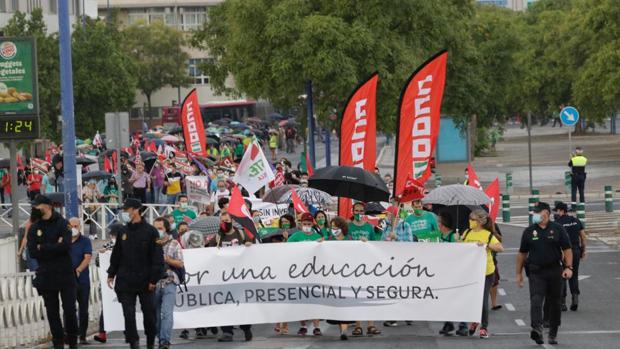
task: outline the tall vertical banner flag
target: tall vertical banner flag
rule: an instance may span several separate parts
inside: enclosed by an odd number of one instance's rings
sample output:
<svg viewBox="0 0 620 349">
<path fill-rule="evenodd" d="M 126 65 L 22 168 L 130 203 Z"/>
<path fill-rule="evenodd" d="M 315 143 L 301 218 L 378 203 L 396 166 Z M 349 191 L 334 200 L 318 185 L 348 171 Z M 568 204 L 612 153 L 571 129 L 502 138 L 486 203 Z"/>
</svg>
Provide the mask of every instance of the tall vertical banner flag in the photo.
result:
<svg viewBox="0 0 620 349">
<path fill-rule="evenodd" d="M 408 176 L 414 178 L 423 185 L 431 175 L 431 161 L 440 129 L 440 113 L 446 77 L 447 51 L 443 50 L 424 63 L 413 73 L 402 91 L 398 116 L 396 137 L 396 158 L 394 172 L 395 183 L 394 188 L 394 195 L 398 196 L 402 194 L 405 188 Z"/>
<path fill-rule="evenodd" d="M 205 131 L 199 105 L 197 92 L 194 88 L 186 97 L 182 105 L 181 114 L 181 120 L 185 141 L 187 151 L 200 156 L 207 156 L 206 147 L 206 140 Z"/>
<path fill-rule="evenodd" d="M 349 98 L 343 113 L 341 123 L 339 166 L 349 166 L 360 167 L 373 172 L 376 165 L 376 94 L 378 79 L 378 74 L 374 73 L 355 90 Z M 350 198 L 339 198 L 339 215 L 343 217 L 349 217 L 351 214 L 352 203 Z"/>
<path fill-rule="evenodd" d="M 500 202 L 500 191 L 499 180 L 497 177 L 487 188 L 484 193 L 491 199 L 491 203 L 489 206 L 489 215 L 491 219 L 495 222 L 499 210 Z"/>
</svg>

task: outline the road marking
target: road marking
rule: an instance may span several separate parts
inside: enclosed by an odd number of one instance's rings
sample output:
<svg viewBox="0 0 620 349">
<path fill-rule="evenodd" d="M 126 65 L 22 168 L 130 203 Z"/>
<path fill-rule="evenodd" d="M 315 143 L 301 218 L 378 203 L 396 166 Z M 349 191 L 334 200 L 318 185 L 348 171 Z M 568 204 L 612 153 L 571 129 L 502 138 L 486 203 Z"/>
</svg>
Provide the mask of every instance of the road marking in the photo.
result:
<svg viewBox="0 0 620 349">
<path fill-rule="evenodd" d="M 506 293 L 504 289 L 502 288 L 498 288 L 498 290 L 497 291 L 500 296 L 506 296 Z"/>
<path fill-rule="evenodd" d="M 516 319 L 515 321 L 517 325 L 523 327 L 527 325 L 525 323 L 524 320 L 520 319 Z"/>
<path fill-rule="evenodd" d="M 590 335 L 611 334 L 620 334 L 620 330 L 592 330 L 590 331 L 559 331 L 559 335 Z M 493 333 L 494 336 L 516 336 L 529 335 L 531 332 L 509 332 L 503 333 Z"/>
<path fill-rule="evenodd" d="M 579 275 L 578 278 L 579 281 L 584 280 L 590 278 L 590 275 Z"/>
<path fill-rule="evenodd" d="M 549 344 L 543 344 L 542 347 L 546 349 L 554 349 L 555 347 L 553 345 Z"/>
<path fill-rule="evenodd" d="M 506 303 L 505 306 L 508 311 L 515 311 L 515 307 L 510 303 Z"/>
</svg>

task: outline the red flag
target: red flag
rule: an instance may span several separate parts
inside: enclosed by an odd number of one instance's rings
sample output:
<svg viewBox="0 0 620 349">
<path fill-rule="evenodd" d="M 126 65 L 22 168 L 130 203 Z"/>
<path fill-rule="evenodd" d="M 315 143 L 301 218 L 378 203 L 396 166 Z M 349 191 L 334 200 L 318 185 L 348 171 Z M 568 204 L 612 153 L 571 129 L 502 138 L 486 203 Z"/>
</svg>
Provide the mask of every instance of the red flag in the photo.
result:
<svg viewBox="0 0 620 349">
<path fill-rule="evenodd" d="M 115 150 L 112 154 L 112 158 L 113 172 L 116 172 L 118 159 L 118 156 L 116 151 Z"/>
<path fill-rule="evenodd" d="M 18 169 L 23 170 L 25 167 L 23 163 L 23 162 L 22 158 L 20 154 L 17 154 L 17 165 Z"/>
<path fill-rule="evenodd" d="M 489 206 L 489 215 L 491 219 L 495 222 L 499 210 L 500 202 L 500 187 L 499 180 L 497 177 L 487 188 L 484 193 L 491 199 L 491 203 Z"/>
<path fill-rule="evenodd" d="M 52 157 L 51 158 L 51 153 L 49 149 L 48 148 L 45 152 L 45 161 L 49 163 L 51 163 Z"/>
<path fill-rule="evenodd" d="M 467 168 L 468 173 L 468 177 L 467 182 L 469 186 L 482 190 L 482 186 L 479 181 L 477 174 L 474 169 L 470 162 Z"/>
<path fill-rule="evenodd" d="M 246 233 L 248 237 L 253 241 L 258 234 L 256 229 L 251 215 L 246 205 L 239 188 L 235 185 L 232 190 L 231 196 L 230 198 L 228 212 L 234 220 L 242 226 L 243 226 Z"/>
<path fill-rule="evenodd" d="M 309 153 L 305 151 L 306 173 L 307 171 L 308 176 L 312 176 L 313 174 L 313 170 L 312 165 L 310 161 Z"/>
<path fill-rule="evenodd" d="M 406 184 L 401 197 L 399 197 L 400 202 L 408 202 L 421 199 L 424 197 L 424 186 L 417 180 L 408 177 Z"/>
<path fill-rule="evenodd" d="M 299 197 L 296 191 L 292 189 L 291 193 L 291 197 L 294 208 L 296 213 L 300 214 L 303 213 L 308 213 L 309 211 L 308 209 Z"/>
<path fill-rule="evenodd" d="M 402 91 L 399 108 L 396 139 L 396 158 L 394 172 L 394 196 L 400 196 L 405 188 L 406 181 L 409 176 L 424 184 L 431 175 L 431 161 L 440 128 L 440 120 L 441 104 L 444 90 L 446 75 L 447 51 L 441 51 L 419 67 L 412 75 Z"/>
<path fill-rule="evenodd" d="M 113 173 L 112 169 L 112 165 L 111 165 L 109 157 L 105 156 L 104 159 L 104 168 L 105 172 L 112 173 Z"/>
<path fill-rule="evenodd" d="M 181 121 L 183 129 L 186 146 L 186 150 L 200 156 L 207 156 L 205 131 L 199 105 L 196 89 L 193 89 L 186 97 L 183 103 L 181 111 Z"/>
<path fill-rule="evenodd" d="M 339 165 L 360 167 L 373 172 L 376 165 L 376 93 L 378 81 L 378 74 L 374 73 L 357 87 L 348 99 L 347 103 L 342 115 L 341 124 L 340 151 L 340 160 Z M 339 208 L 338 212 L 341 217 L 351 217 L 352 203 L 351 199 L 345 198 L 339 198 Z"/>
</svg>

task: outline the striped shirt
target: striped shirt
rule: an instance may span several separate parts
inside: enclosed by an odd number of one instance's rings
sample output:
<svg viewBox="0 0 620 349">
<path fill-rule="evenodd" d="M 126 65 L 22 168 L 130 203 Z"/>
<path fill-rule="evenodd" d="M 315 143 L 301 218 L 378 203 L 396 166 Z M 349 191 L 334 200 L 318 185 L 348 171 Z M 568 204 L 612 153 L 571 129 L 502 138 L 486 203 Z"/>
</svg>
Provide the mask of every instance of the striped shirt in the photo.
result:
<svg viewBox="0 0 620 349">
<path fill-rule="evenodd" d="M 179 260 L 183 260 L 182 248 L 178 241 L 168 236 L 167 238 L 168 240 L 162 245 L 163 253 L 164 257 L 168 257 L 172 259 Z M 173 270 L 170 265 L 166 264 L 165 266 L 166 274 L 167 276 L 158 282 L 158 286 L 163 287 L 169 283 L 180 284 L 180 281 L 178 276 Z"/>
</svg>

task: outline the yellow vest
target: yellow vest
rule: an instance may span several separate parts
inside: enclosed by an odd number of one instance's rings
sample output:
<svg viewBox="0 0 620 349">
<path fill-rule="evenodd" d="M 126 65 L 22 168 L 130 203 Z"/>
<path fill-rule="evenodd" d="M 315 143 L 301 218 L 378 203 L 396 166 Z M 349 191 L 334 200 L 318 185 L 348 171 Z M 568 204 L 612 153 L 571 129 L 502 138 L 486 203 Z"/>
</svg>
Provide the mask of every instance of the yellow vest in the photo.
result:
<svg viewBox="0 0 620 349">
<path fill-rule="evenodd" d="M 587 165 L 587 161 L 588 161 L 586 157 L 581 155 L 579 155 L 572 157 L 571 160 L 573 167 L 584 167 Z"/>
</svg>

